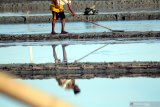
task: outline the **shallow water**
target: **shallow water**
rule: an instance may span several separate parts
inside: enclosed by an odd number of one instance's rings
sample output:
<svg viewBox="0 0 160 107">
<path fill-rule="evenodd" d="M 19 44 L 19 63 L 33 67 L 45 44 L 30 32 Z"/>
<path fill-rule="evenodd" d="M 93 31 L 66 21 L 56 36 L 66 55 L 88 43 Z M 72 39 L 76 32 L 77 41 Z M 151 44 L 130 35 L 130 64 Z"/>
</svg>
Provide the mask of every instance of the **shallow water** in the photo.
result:
<svg viewBox="0 0 160 107">
<path fill-rule="evenodd" d="M 130 42 L 126 41 L 116 42 L 111 42 L 104 44 L 72 44 L 68 45 L 65 49 L 67 53 L 67 56 L 68 62 L 74 62 L 74 61 L 79 59 L 97 49 L 101 47 L 104 47 L 82 59 L 78 62 L 119 62 L 126 61 L 124 62 L 133 61 L 160 61 L 160 40 L 148 40 L 146 41 L 134 41 Z M 40 45 L 30 46 L 19 46 L 1 47 L 0 50 L 0 64 L 15 63 L 28 63 L 32 60 L 33 63 L 54 63 L 53 52 L 52 44 L 47 44 L 49 45 L 45 45 L 39 46 Z M 63 60 L 62 47 L 62 45 L 58 45 L 56 48 L 56 52 L 59 59 Z"/>
<path fill-rule="evenodd" d="M 160 97 L 159 92 L 160 94 L 160 83 L 159 85 L 160 79 L 158 78 L 128 78 L 112 79 L 98 78 L 94 78 L 96 79 L 92 79 L 88 80 L 84 79 L 83 80 L 79 79 L 75 80 L 75 83 L 80 87 L 81 91 L 78 95 L 74 95 L 73 91 L 71 90 L 66 90 L 59 86 L 56 80 L 52 79 L 44 80 L 19 80 L 41 90 L 42 90 L 50 94 L 50 95 L 54 95 L 62 99 L 72 103 L 78 106 L 79 107 L 129 107 L 130 103 L 133 102 L 147 102 L 145 101 L 152 102 L 159 101 Z M 1 106 L 6 107 L 24 107 L 24 105 L 18 103 L 7 98 L 2 95 L 1 97 L 0 95 L 0 102 Z M 160 107 L 158 106 L 160 105 L 156 106 L 154 107 Z"/>
<path fill-rule="evenodd" d="M 160 20 L 148 20 L 144 21 L 144 20 L 142 21 L 102 21 L 96 22 L 96 23 L 110 28 L 114 30 L 134 31 L 160 31 Z M 41 23 L 37 24 L 0 24 L 0 34 L 33 34 L 46 33 L 50 33 L 51 31 L 51 23 Z M 66 31 L 69 31 L 71 33 L 77 33 L 94 32 L 110 32 L 109 30 L 99 27 L 90 23 L 82 22 L 67 22 L 66 25 Z M 58 33 L 60 33 L 61 29 L 61 24 L 58 22 L 57 22 L 55 30 Z"/>
</svg>

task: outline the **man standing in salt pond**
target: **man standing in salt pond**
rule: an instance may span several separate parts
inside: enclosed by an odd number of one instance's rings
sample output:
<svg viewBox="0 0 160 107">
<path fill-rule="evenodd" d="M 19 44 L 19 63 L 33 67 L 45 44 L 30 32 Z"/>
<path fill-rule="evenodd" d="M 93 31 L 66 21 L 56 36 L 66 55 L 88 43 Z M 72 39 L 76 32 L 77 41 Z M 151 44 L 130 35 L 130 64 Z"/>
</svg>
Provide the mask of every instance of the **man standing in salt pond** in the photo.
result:
<svg viewBox="0 0 160 107">
<path fill-rule="evenodd" d="M 51 34 L 57 34 L 55 31 L 55 26 L 57 19 L 59 19 L 60 17 L 62 27 L 61 30 L 61 34 L 65 34 L 69 33 L 65 31 L 65 18 L 64 9 L 64 5 L 67 4 L 69 10 L 72 14 L 72 16 L 75 16 L 75 14 L 73 10 L 72 11 L 71 2 L 70 0 L 52 0 L 52 5 L 51 3 L 50 9 L 52 12 L 53 18 L 52 25 L 52 29 Z"/>
</svg>

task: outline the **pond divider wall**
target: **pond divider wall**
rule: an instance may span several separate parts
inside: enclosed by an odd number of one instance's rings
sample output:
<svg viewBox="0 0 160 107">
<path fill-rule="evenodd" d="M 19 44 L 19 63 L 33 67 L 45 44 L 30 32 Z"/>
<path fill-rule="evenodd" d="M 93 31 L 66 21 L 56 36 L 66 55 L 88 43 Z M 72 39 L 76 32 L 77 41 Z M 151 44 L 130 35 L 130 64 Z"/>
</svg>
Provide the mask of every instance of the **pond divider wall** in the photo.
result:
<svg viewBox="0 0 160 107">
<path fill-rule="evenodd" d="M 66 15 L 66 21 L 69 22 L 74 22 L 78 21 L 79 22 L 83 22 L 83 20 L 96 21 L 117 21 L 134 20 L 159 20 L 160 18 L 160 11 L 145 11 L 147 12 L 143 11 L 145 12 L 118 12 L 110 13 L 100 14 L 100 13 L 96 15 L 89 15 L 77 14 L 77 17 L 72 17 L 71 15 L 67 14 Z M 4 24 L 19 23 L 45 23 L 43 22 L 47 23 L 51 23 L 52 19 L 52 15 L 50 14 L 37 14 L 39 15 L 33 14 L 29 14 L 31 15 L 26 16 L 28 15 L 9 16 L 0 16 L 0 24 Z"/>
<path fill-rule="evenodd" d="M 152 10 L 159 10 L 160 8 L 160 1 L 158 0 L 97 0 L 75 0 L 73 1 L 72 2 L 72 6 L 74 11 L 77 12 L 84 12 L 84 10 L 86 7 L 90 7 L 94 5 L 95 5 L 96 9 L 100 11 L 98 12 L 116 12 L 121 11 L 119 12 L 132 11 L 138 11 L 147 10 L 145 11 Z M 50 6 L 51 0 L 1 0 L 0 3 L 0 12 L 25 12 L 29 11 L 32 13 L 43 13 L 50 12 Z M 67 6 L 64 7 L 67 8 Z"/>
<path fill-rule="evenodd" d="M 102 40 L 106 40 L 117 39 L 132 39 L 136 40 L 151 39 L 159 39 L 160 35 L 160 32 L 158 31 L 148 31 L 144 32 L 134 31 L 128 31 L 124 32 L 107 32 L 95 33 L 84 33 L 62 34 L 53 35 L 51 34 L 20 34 L 14 35 L 10 34 L 0 34 L 0 42 L 16 42 L 20 41 L 24 42 L 35 41 L 52 41 L 50 40 L 55 41 L 72 40 L 81 41 L 81 40 L 84 41 Z"/>
<path fill-rule="evenodd" d="M 105 62 L 103 63 L 68 63 L 67 65 L 65 64 L 59 64 L 57 65 L 52 63 L 40 64 L 2 64 L 0 65 L 0 69 L 3 73 L 4 72 L 18 76 L 19 78 L 28 79 L 36 79 L 53 78 L 75 78 L 73 79 L 80 78 L 85 78 L 104 77 L 110 78 L 129 77 L 138 77 L 142 76 L 149 77 L 160 77 L 160 70 L 159 72 L 160 66 L 160 62 Z"/>
</svg>

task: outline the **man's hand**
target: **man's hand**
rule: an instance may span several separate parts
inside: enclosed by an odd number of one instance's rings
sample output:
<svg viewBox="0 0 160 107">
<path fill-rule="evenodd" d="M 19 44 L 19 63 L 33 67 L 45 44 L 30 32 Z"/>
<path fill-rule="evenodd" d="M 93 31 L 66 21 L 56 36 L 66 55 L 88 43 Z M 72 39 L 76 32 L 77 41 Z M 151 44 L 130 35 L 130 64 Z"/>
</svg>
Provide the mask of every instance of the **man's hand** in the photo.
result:
<svg viewBox="0 0 160 107">
<path fill-rule="evenodd" d="M 76 15 L 73 11 L 72 14 L 72 16 L 75 16 Z"/>
</svg>

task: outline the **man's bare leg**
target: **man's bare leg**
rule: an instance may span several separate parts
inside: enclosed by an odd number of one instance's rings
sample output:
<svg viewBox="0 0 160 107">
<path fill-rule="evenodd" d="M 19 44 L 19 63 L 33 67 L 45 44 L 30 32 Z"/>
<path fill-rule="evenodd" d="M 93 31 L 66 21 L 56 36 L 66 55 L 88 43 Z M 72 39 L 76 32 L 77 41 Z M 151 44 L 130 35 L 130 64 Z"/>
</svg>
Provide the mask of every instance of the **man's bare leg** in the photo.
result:
<svg viewBox="0 0 160 107">
<path fill-rule="evenodd" d="M 60 61 L 57 56 L 56 50 L 56 46 L 58 45 L 52 45 L 53 51 L 53 56 L 55 60 L 55 62 L 57 65 Z"/>
<path fill-rule="evenodd" d="M 64 44 L 62 45 L 63 57 L 63 62 L 66 63 L 67 63 L 67 53 L 65 47 L 69 45 Z"/>
<path fill-rule="evenodd" d="M 65 18 L 63 19 L 61 19 L 61 27 L 62 25 L 61 32 L 63 34 L 65 34 L 69 33 L 65 31 Z"/>
<path fill-rule="evenodd" d="M 52 24 L 52 30 L 51 34 L 57 34 L 55 31 L 55 27 L 56 21 L 57 20 L 53 19 Z"/>
</svg>

